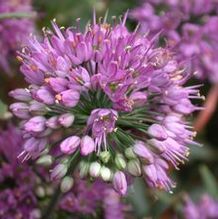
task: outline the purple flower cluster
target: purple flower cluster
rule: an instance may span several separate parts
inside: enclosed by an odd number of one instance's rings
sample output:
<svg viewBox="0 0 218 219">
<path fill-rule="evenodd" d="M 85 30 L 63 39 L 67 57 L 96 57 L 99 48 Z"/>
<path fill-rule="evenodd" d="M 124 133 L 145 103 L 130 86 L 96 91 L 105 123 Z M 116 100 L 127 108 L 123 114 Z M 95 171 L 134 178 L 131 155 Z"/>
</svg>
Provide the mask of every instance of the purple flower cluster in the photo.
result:
<svg viewBox="0 0 218 219">
<path fill-rule="evenodd" d="M 217 14 L 218 10 L 218 2 L 213 0 L 160 0 L 148 0 L 143 3 L 143 5 L 135 9 L 131 13 L 131 17 L 140 22 L 141 26 L 141 33 L 148 33 L 151 37 L 163 30 L 163 35 L 168 39 L 168 43 L 174 48 L 179 55 L 179 59 L 185 59 L 190 61 L 190 67 L 197 72 L 196 76 L 202 79 L 208 79 L 214 83 L 218 82 L 217 65 L 218 55 L 217 51 L 218 39 L 216 31 L 216 28 L 218 24 L 218 18 Z"/>
<path fill-rule="evenodd" d="M 101 206 L 102 202 L 102 198 L 104 195 L 104 191 L 106 187 L 102 182 L 98 181 L 95 182 L 91 184 L 84 180 L 78 180 L 80 179 L 76 180 L 72 190 L 65 195 L 61 200 L 60 204 L 60 208 L 65 211 L 72 213 L 79 213 L 84 214 L 95 215 L 98 208 L 103 207 Z"/>
<path fill-rule="evenodd" d="M 82 180 L 78 178 L 75 178 L 75 182 L 73 188 L 61 199 L 60 204 L 60 209 L 70 213 L 95 216 L 101 212 L 104 216 L 105 219 L 113 219 L 120 218 L 120 219 L 124 218 L 124 204 L 122 204 L 120 196 L 111 188 L 106 184 L 101 181 L 96 181 L 90 184 L 86 180 Z"/>
<path fill-rule="evenodd" d="M 105 190 L 104 206 L 105 212 L 105 219 L 114 219 L 118 218 L 120 219 L 124 219 L 124 212 L 123 214 L 124 205 L 121 203 L 120 196 L 112 189 L 109 188 Z"/>
<path fill-rule="evenodd" d="M 194 202 L 188 197 L 187 196 L 186 201 L 183 210 L 184 218 L 187 219 L 199 219 L 218 218 L 218 202 L 208 195 L 205 195 L 201 197 L 201 198 L 198 202 Z"/>
<path fill-rule="evenodd" d="M 15 54 L 16 50 L 25 42 L 30 33 L 32 33 L 34 29 L 34 25 L 32 20 L 29 18 L 8 18 L 4 19 L 0 19 L 0 47 L 1 51 L 0 58 L 0 64 L 3 69 L 8 73 L 11 73 L 8 61 L 8 58 L 10 54 Z M 6 0 L 0 0 L 0 13 L 32 13 L 31 0 L 10 0 L 4 1 Z"/>
<path fill-rule="evenodd" d="M 169 191 L 174 184 L 167 174 L 170 163 L 176 168 L 188 158 L 188 143 L 194 143 L 193 138 L 196 134 L 187 120 L 188 115 L 200 108 L 193 105 L 189 99 L 200 98 L 197 86 L 183 87 L 184 84 L 190 76 L 183 65 L 177 61 L 170 50 L 166 48 L 156 48 L 153 41 L 139 35 L 137 31 L 129 32 L 125 26 L 127 13 L 119 24 L 110 25 L 104 20 L 97 23 L 94 15 L 93 23 L 87 26 L 85 31 L 81 32 L 79 25 L 66 29 L 60 28 L 52 21 L 54 32 L 45 29 L 45 36 L 42 42 L 32 37 L 23 51 L 19 54 L 19 58 L 22 62 L 21 71 L 29 84 L 28 88 L 11 91 L 10 95 L 19 101 L 10 106 L 11 111 L 22 120 L 20 125 L 25 139 L 24 150 L 20 155 L 25 161 L 31 157 L 46 161 L 53 160 L 56 165 L 52 172 L 52 177 L 56 179 L 64 177 L 72 168 L 78 165 L 81 177 L 100 178 L 108 182 L 112 181 L 116 191 L 124 195 L 127 191 L 127 175 L 138 176 L 143 176 L 148 184 L 152 187 L 165 189 Z M 54 154 L 49 152 L 58 146 L 59 150 Z"/>
<path fill-rule="evenodd" d="M 0 170 L 0 218 L 9 219 L 19 218 L 28 219 L 40 219 L 40 214 L 37 208 L 37 201 L 34 191 L 36 176 L 28 166 L 28 165 L 19 166 L 17 160 L 17 155 L 21 149 L 22 141 L 21 132 L 12 126 L 8 130 L 1 132 L 0 139 L 0 154 L 2 160 Z"/>
</svg>

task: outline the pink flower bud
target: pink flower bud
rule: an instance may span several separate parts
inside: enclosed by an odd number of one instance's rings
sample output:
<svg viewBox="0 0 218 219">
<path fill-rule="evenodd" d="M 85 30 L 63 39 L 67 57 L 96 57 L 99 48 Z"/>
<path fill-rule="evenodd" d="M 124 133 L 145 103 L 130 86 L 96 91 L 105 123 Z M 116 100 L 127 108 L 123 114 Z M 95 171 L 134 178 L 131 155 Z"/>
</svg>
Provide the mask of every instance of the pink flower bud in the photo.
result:
<svg viewBox="0 0 218 219">
<path fill-rule="evenodd" d="M 114 175 L 113 180 L 113 184 L 114 188 L 119 194 L 124 195 L 126 194 L 127 190 L 127 182 L 125 174 L 121 171 L 117 171 Z"/>
<path fill-rule="evenodd" d="M 152 151 L 149 151 L 145 144 L 141 141 L 137 141 L 134 146 L 133 149 L 134 153 L 138 155 L 138 156 L 143 158 L 143 161 L 144 159 L 147 163 L 151 164 L 149 163 L 153 163 L 153 156 L 151 152 Z"/>
<path fill-rule="evenodd" d="M 57 129 L 61 126 L 60 125 L 58 121 L 58 116 L 54 116 L 50 118 L 46 121 L 46 126 L 49 128 L 53 129 Z"/>
<path fill-rule="evenodd" d="M 158 124 L 155 124 L 151 125 L 148 129 L 148 133 L 150 136 L 155 138 L 159 140 L 166 140 L 168 136 L 166 131 L 164 127 Z"/>
<path fill-rule="evenodd" d="M 10 96 L 17 100 L 24 101 L 30 101 L 31 99 L 31 95 L 29 91 L 25 89 L 16 89 L 10 92 L 9 93 Z"/>
<path fill-rule="evenodd" d="M 60 101 L 64 106 L 68 107 L 72 107 L 76 106 L 79 100 L 80 96 L 79 92 L 72 89 L 68 90 L 67 90 L 60 93 Z M 58 97 L 57 100 L 59 97 L 57 94 Z"/>
<path fill-rule="evenodd" d="M 45 126 L 46 119 L 42 116 L 36 116 L 32 118 L 25 123 L 24 127 L 26 131 L 31 132 L 40 132 L 44 131 L 46 127 Z"/>
<path fill-rule="evenodd" d="M 51 175 L 51 179 L 56 180 L 63 178 L 66 174 L 67 172 L 67 166 L 64 164 L 59 164 L 52 170 Z"/>
<path fill-rule="evenodd" d="M 41 102 L 45 103 L 46 104 L 51 105 L 55 103 L 55 99 L 50 90 L 46 87 L 41 87 L 38 91 L 37 89 L 36 95 L 35 93 L 37 99 Z"/>
<path fill-rule="evenodd" d="M 29 108 L 29 112 L 33 115 L 45 115 L 47 111 L 46 108 L 45 104 L 37 102 L 38 101 L 34 101 L 32 102 L 31 103 Z"/>
<path fill-rule="evenodd" d="M 13 113 L 13 114 L 19 118 L 23 119 L 27 119 L 30 118 L 29 110 L 29 106 L 25 103 L 18 103 L 20 102 L 16 103 L 10 105 L 10 109 Z"/>
<path fill-rule="evenodd" d="M 81 146 L 80 144 L 81 148 L 81 154 L 85 156 L 86 156 L 94 151 L 95 147 L 94 140 L 90 137 L 86 135 L 87 136 L 84 136 L 81 140 Z"/>
<path fill-rule="evenodd" d="M 146 103 L 147 99 L 147 94 L 144 92 L 135 92 L 130 95 L 130 99 L 133 100 L 134 104 L 135 107 L 139 107 L 144 105 Z"/>
<path fill-rule="evenodd" d="M 24 142 L 24 143 L 23 147 L 25 151 L 29 152 L 32 156 L 38 156 L 40 152 L 41 153 L 44 150 L 47 143 L 47 139 L 43 138 L 37 139 L 33 137 L 32 137 L 28 139 Z"/>
<path fill-rule="evenodd" d="M 63 127 L 68 128 L 73 124 L 74 120 L 74 115 L 70 113 L 64 113 L 66 114 L 62 114 L 59 118 L 58 121 Z"/>
<path fill-rule="evenodd" d="M 67 154 L 71 154 L 75 152 L 78 147 L 80 143 L 80 138 L 77 136 L 72 136 L 67 138 L 60 144 L 60 148 L 63 153 Z"/>
<path fill-rule="evenodd" d="M 50 78 L 49 77 L 48 82 L 53 90 L 58 93 L 66 90 L 67 88 L 68 81 L 66 79 L 58 77 L 54 78 Z"/>
</svg>

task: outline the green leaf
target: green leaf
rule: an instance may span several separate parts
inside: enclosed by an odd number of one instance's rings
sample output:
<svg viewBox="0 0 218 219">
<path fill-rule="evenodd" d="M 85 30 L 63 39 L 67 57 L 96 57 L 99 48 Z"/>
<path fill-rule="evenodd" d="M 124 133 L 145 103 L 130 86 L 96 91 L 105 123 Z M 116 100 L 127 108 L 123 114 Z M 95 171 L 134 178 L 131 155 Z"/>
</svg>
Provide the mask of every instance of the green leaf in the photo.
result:
<svg viewBox="0 0 218 219">
<path fill-rule="evenodd" d="M 217 183 L 215 178 L 211 172 L 208 168 L 208 167 L 204 165 L 200 167 L 200 172 L 205 188 L 210 195 L 215 198 L 218 198 L 218 190 Z"/>
</svg>

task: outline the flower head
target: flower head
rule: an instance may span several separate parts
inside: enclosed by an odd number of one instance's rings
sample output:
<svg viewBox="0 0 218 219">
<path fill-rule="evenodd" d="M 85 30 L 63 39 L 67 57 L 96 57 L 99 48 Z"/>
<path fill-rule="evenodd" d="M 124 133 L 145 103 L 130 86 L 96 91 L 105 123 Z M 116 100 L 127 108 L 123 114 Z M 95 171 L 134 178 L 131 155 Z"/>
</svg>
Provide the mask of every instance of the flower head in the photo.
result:
<svg viewBox="0 0 218 219">
<path fill-rule="evenodd" d="M 12 112 L 22 120 L 21 126 L 25 140 L 24 149 L 21 155 L 25 161 L 31 157 L 36 158 L 51 152 L 58 147 L 57 153 L 52 153 L 55 162 L 59 163 L 54 170 L 61 166 L 65 173 L 70 172 L 70 167 L 79 165 L 82 177 L 89 176 L 95 178 L 101 177 L 104 181 L 112 181 L 116 190 L 121 194 L 125 194 L 127 190 L 127 174 L 138 175 L 143 175 L 150 186 L 168 189 L 174 184 L 167 174 L 169 162 L 176 167 L 185 160 L 188 154 L 187 144 L 192 142 L 195 135 L 187 121 L 188 115 L 199 108 L 192 105 L 190 99 L 198 96 L 198 86 L 184 87 L 184 84 L 189 76 L 170 50 L 166 48 L 156 48 L 151 41 L 135 32 L 129 32 L 125 26 L 126 14 L 120 23 L 113 25 L 103 22 L 89 24 L 84 32 L 77 28 L 62 30 L 52 21 L 54 32 L 47 31 L 42 42 L 33 37 L 20 55 L 22 62 L 21 71 L 29 85 L 25 90 L 13 91 L 9 94 L 20 102 L 11 105 Z"/>
</svg>

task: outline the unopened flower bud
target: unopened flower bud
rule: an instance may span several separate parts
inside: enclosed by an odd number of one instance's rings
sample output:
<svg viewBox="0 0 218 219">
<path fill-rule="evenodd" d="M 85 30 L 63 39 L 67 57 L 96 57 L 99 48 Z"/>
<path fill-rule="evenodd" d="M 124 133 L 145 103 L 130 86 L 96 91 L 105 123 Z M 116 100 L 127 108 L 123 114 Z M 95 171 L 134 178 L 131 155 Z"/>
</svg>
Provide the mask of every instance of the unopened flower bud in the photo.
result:
<svg viewBox="0 0 218 219">
<path fill-rule="evenodd" d="M 59 164 L 52 170 L 51 175 L 51 179 L 57 180 L 60 179 L 66 175 L 68 168 L 67 170 L 67 165 L 63 164 Z"/>
<path fill-rule="evenodd" d="M 35 101 L 31 102 L 31 103 L 29 107 L 29 111 L 31 114 L 36 116 L 36 115 L 40 116 L 41 115 L 45 115 L 47 111 L 46 108 L 45 104 L 37 102 L 38 101 Z"/>
<path fill-rule="evenodd" d="M 60 186 L 61 191 L 64 193 L 69 192 L 67 191 L 71 191 L 70 190 L 73 186 L 74 182 L 73 178 L 69 176 L 65 176 L 62 180 Z"/>
<path fill-rule="evenodd" d="M 32 118 L 25 123 L 24 127 L 26 131 L 31 132 L 40 132 L 44 131 L 46 127 L 45 124 L 46 120 L 45 117 L 41 116 L 36 116 Z"/>
<path fill-rule="evenodd" d="M 135 92 L 130 95 L 130 99 L 134 102 L 134 106 L 136 107 L 140 107 L 144 105 L 146 103 L 147 99 L 147 94 L 144 92 Z"/>
<path fill-rule="evenodd" d="M 58 116 L 54 116 L 50 117 L 46 122 L 46 125 L 47 127 L 52 129 L 56 129 L 60 128 L 60 125 L 58 121 Z"/>
<path fill-rule="evenodd" d="M 26 89 L 19 88 L 14 90 L 13 90 L 10 92 L 9 93 L 10 96 L 17 100 L 24 101 L 29 101 L 31 100 L 31 96 L 30 92 Z"/>
<path fill-rule="evenodd" d="M 83 178 L 87 176 L 89 171 L 90 166 L 88 162 L 82 161 L 81 161 L 79 165 L 79 169 L 80 169 L 79 173 L 81 178 Z"/>
<path fill-rule="evenodd" d="M 81 143 L 80 145 L 81 149 L 79 150 L 81 150 L 81 154 L 85 156 L 86 156 L 94 151 L 95 147 L 95 144 L 93 139 L 87 135 L 85 136 L 81 139 Z"/>
<path fill-rule="evenodd" d="M 72 89 L 68 90 L 67 90 L 60 93 L 60 101 L 64 106 L 68 107 L 72 107 L 76 106 L 79 100 L 80 96 L 79 92 Z"/>
<path fill-rule="evenodd" d="M 154 138 L 147 141 L 147 143 L 152 146 L 152 148 L 154 152 L 159 154 L 163 153 L 166 149 L 166 147 L 164 145 L 164 141 L 160 141 Z"/>
<path fill-rule="evenodd" d="M 35 179 L 36 184 L 41 184 L 42 182 L 41 178 L 38 176 L 36 176 Z"/>
<path fill-rule="evenodd" d="M 35 189 L 37 190 L 35 191 L 37 196 L 40 198 L 44 198 L 45 196 L 45 191 L 43 187 L 41 186 L 39 186 Z"/>
<path fill-rule="evenodd" d="M 115 158 L 115 163 L 117 167 L 117 168 L 121 170 L 126 168 L 126 162 L 122 154 L 117 154 Z"/>
<path fill-rule="evenodd" d="M 98 177 L 100 174 L 101 166 L 98 162 L 95 162 L 91 163 L 89 170 L 89 172 L 90 176 L 94 177 Z"/>
<path fill-rule="evenodd" d="M 30 218 L 36 219 L 40 219 L 42 216 L 40 209 L 33 209 L 30 214 Z"/>
<path fill-rule="evenodd" d="M 66 154 L 70 154 L 74 153 L 77 149 L 80 143 L 80 138 L 77 136 L 72 136 L 67 138 L 60 144 L 60 148 L 62 152 Z"/>
<path fill-rule="evenodd" d="M 148 134 L 152 137 L 157 139 L 158 140 L 166 140 L 168 137 L 168 135 L 164 127 L 158 124 L 152 124 L 148 129 Z"/>
<path fill-rule="evenodd" d="M 104 166 L 102 167 L 101 168 L 100 172 L 101 178 L 105 181 L 109 181 L 111 178 L 112 174 L 109 168 L 108 168 Z"/>
<path fill-rule="evenodd" d="M 132 147 L 128 147 L 130 148 L 125 149 L 125 155 L 128 159 L 132 159 L 137 158 L 136 154 L 134 152 Z"/>
<path fill-rule="evenodd" d="M 153 163 L 154 159 L 152 154 L 151 152 L 142 141 L 137 141 L 134 146 L 133 149 L 135 153 L 136 154 L 140 157 L 143 158 L 143 162 L 144 161 L 148 164 L 149 164 Z"/>
<path fill-rule="evenodd" d="M 101 153 L 100 151 L 99 157 L 102 162 L 106 164 L 107 162 L 108 164 L 109 159 L 110 161 L 111 155 L 109 151 L 102 151 Z"/>
<path fill-rule="evenodd" d="M 40 153 L 44 150 L 47 143 L 47 139 L 43 138 L 39 139 L 37 139 L 33 137 L 32 137 L 28 139 L 27 139 L 24 144 L 23 147 L 25 150 L 26 151 L 30 153 L 34 153 L 36 152 Z"/>
<path fill-rule="evenodd" d="M 58 120 L 61 125 L 66 128 L 68 128 L 73 124 L 74 120 L 74 115 L 70 113 L 64 113 L 66 114 L 62 114 L 59 118 Z"/>
<path fill-rule="evenodd" d="M 50 90 L 46 87 L 42 87 L 38 89 L 36 93 L 36 96 L 37 100 L 48 105 L 51 105 L 55 103 L 55 99 L 53 95 Z"/>
<path fill-rule="evenodd" d="M 50 78 L 49 77 L 48 82 L 54 91 L 58 93 L 63 91 L 66 90 L 67 86 L 68 80 L 60 77 L 55 77 L 57 78 Z"/>
<path fill-rule="evenodd" d="M 10 109 L 13 113 L 16 116 L 21 119 L 26 119 L 30 118 L 29 109 L 29 105 L 25 103 L 21 103 L 17 102 L 19 103 L 14 103 L 10 105 Z"/>
<path fill-rule="evenodd" d="M 127 182 L 125 174 L 121 171 L 117 171 L 114 175 L 113 180 L 113 184 L 114 188 L 119 194 L 124 195 L 126 194 L 127 190 Z"/>
<path fill-rule="evenodd" d="M 48 187 L 45 187 L 45 192 L 47 196 L 50 196 L 54 194 L 54 188 L 50 186 L 46 186 Z"/>
<path fill-rule="evenodd" d="M 41 156 L 41 157 L 37 159 L 36 163 L 40 165 L 46 166 L 50 166 L 52 164 L 53 160 L 51 155 L 45 155 Z"/>
<path fill-rule="evenodd" d="M 142 172 L 141 170 L 141 166 L 139 161 L 135 159 L 131 160 L 127 163 L 127 168 L 129 173 L 134 176 L 141 176 Z"/>
</svg>

